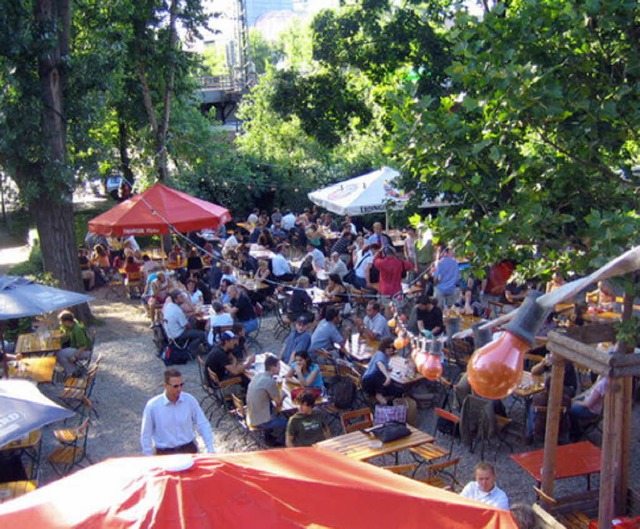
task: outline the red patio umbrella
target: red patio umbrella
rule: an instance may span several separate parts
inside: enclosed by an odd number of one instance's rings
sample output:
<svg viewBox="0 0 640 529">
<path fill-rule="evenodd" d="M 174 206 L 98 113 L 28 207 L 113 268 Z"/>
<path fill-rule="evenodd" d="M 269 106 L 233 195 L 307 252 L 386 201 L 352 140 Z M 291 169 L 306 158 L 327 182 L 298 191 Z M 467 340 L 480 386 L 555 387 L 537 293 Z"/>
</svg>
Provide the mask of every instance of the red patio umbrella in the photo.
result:
<svg viewBox="0 0 640 529">
<path fill-rule="evenodd" d="M 355 462 L 343 456 L 314 448 L 298 448 L 234 454 L 193 456 L 168 456 L 112 459 L 93 466 L 0 506 L 0 525 L 4 528 L 132 528 L 201 529 L 210 528 L 233 529 L 343 528 L 347 529 L 421 529 L 425 527 L 517 529 L 517 525 L 509 513 L 412 480 L 365 463 Z"/>
<path fill-rule="evenodd" d="M 118 236 L 164 234 L 170 232 L 170 225 L 180 232 L 186 232 L 208 228 L 216 229 L 220 224 L 231 220 L 230 212 L 221 206 L 193 197 L 187 194 L 156 183 L 146 191 L 137 195 L 89 221 L 89 231 L 108 236 Z"/>
</svg>

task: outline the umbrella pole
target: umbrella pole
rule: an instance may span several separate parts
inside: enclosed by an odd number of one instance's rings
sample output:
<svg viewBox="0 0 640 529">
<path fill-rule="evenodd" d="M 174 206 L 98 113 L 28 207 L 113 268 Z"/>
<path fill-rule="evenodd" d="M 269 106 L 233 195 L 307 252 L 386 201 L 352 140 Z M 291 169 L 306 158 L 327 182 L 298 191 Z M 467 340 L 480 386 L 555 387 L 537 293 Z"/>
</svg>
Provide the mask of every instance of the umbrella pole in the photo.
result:
<svg viewBox="0 0 640 529">
<path fill-rule="evenodd" d="M 8 365 L 7 354 L 5 349 L 4 340 L 4 322 L 0 322 L 0 355 L 2 358 L 2 365 L 3 373 L 5 378 L 9 378 Z"/>
<path fill-rule="evenodd" d="M 161 252 L 162 266 L 164 269 L 165 265 L 165 256 L 164 239 L 164 235 L 162 235 L 160 236 L 161 244 Z"/>
</svg>

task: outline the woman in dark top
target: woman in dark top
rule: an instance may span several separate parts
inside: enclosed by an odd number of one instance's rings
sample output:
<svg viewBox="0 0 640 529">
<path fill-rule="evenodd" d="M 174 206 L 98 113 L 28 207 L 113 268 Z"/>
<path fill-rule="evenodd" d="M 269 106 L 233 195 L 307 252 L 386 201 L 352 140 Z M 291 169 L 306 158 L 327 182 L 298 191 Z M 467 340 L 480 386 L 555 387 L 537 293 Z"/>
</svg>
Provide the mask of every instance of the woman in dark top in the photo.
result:
<svg viewBox="0 0 640 529">
<path fill-rule="evenodd" d="M 308 288 L 309 284 L 308 278 L 303 276 L 299 278 L 293 291 L 289 303 L 288 310 L 288 316 L 291 321 L 296 321 L 301 316 L 310 316 L 310 309 L 312 305 L 312 299 L 306 291 L 305 289 Z"/>
<path fill-rule="evenodd" d="M 200 272 L 203 268 L 203 263 L 201 258 L 198 254 L 197 248 L 192 247 L 189 252 L 187 260 L 187 269 L 190 275 L 193 272 Z"/>
</svg>

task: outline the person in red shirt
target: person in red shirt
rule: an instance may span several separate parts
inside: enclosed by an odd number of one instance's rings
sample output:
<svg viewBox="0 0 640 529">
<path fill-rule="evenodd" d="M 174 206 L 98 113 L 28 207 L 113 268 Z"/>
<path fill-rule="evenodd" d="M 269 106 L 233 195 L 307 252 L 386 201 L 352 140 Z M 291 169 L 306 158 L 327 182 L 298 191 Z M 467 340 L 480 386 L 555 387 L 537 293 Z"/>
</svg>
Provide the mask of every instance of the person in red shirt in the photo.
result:
<svg viewBox="0 0 640 529">
<path fill-rule="evenodd" d="M 405 273 L 414 269 L 414 267 L 412 263 L 398 257 L 392 248 L 388 247 L 383 247 L 375 253 L 373 264 L 379 271 L 380 276 L 378 289 L 379 293 L 385 296 L 392 296 L 402 291 L 401 281 Z"/>
</svg>

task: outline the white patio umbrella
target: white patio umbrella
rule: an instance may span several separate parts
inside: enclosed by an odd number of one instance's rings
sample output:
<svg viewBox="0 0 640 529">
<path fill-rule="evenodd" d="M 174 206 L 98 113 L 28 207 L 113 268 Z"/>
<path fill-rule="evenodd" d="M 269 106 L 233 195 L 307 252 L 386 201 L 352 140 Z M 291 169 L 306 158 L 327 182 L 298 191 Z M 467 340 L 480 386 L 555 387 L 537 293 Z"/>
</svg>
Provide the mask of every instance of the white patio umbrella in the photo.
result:
<svg viewBox="0 0 640 529">
<path fill-rule="evenodd" d="M 390 209 L 402 209 L 410 198 L 410 194 L 394 188 L 394 182 L 400 174 L 397 170 L 385 166 L 377 170 L 309 193 L 308 197 L 314 203 L 336 214 L 355 216 L 378 212 L 386 212 Z M 442 201 L 431 202 L 425 201 L 420 207 L 439 207 L 451 204 Z"/>
</svg>

